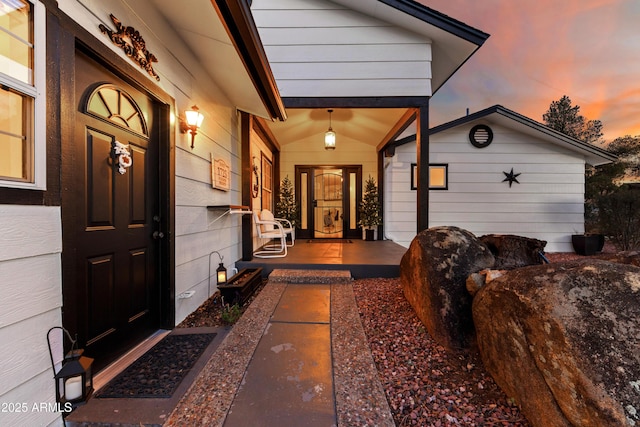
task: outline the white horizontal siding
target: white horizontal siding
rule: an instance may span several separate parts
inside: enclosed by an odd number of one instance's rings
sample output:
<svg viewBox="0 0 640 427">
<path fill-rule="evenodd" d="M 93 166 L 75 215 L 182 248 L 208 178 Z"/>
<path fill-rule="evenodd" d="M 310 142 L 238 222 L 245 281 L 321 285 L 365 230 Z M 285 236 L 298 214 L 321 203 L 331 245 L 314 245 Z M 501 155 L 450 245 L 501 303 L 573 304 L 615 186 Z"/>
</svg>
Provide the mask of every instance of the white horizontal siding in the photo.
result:
<svg viewBox="0 0 640 427">
<path fill-rule="evenodd" d="M 317 63 L 310 71 L 306 63 L 283 63 L 272 64 L 272 71 L 282 79 L 291 80 L 304 80 L 308 79 L 319 80 L 407 80 L 416 80 L 421 82 L 424 76 L 428 76 L 430 72 L 430 68 L 428 62 L 389 62 L 377 64 L 373 69 L 370 62 L 361 61 L 363 62 L 357 62 L 341 63 L 337 68 L 335 63 Z M 350 76 L 358 76 L 358 78 L 354 78 Z"/>
<path fill-rule="evenodd" d="M 54 309 L 61 307 L 62 303 L 61 284 L 61 263 L 59 254 L 49 254 L 0 262 L 0 277 L 2 277 L 2 290 L 5 297 L 0 299 L 0 328 L 19 323 L 23 320 Z"/>
<path fill-rule="evenodd" d="M 291 28 L 264 27 L 260 28 L 261 37 L 269 42 L 269 46 L 287 46 L 316 44 L 322 42 L 322 44 L 337 46 L 345 44 L 365 46 L 366 45 L 397 45 L 416 44 L 416 36 L 401 28 L 389 26 L 359 27 L 354 26 L 350 27 L 322 27 L 312 26 L 304 29 L 304 32 L 298 32 L 295 38 L 291 38 Z M 424 44 L 421 40 L 419 44 Z M 430 56 L 426 59 L 431 60 Z"/>
<path fill-rule="evenodd" d="M 430 40 L 382 21 L 324 0 L 309 0 L 292 3 L 286 0 L 257 0 L 252 3 L 252 12 L 281 94 L 286 97 L 347 96 L 431 96 L 431 47 Z"/>
<path fill-rule="evenodd" d="M 354 44 L 328 45 L 323 44 L 311 46 L 294 45 L 290 46 L 265 47 L 271 63 L 274 68 L 280 63 L 294 63 L 303 64 L 308 63 L 308 72 L 312 74 L 314 68 L 320 63 L 333 63 L 336 69 L 341 70 L 343 63 L 360 63 L 367 62 L 372 65 L 382 63 L 405 62 L 419 63 L 430 61 L 430 52 L 429 45 L 421 45 L 417 44 L 407 45 L 397 44 L 363 45 Z M 353 80 L 358 79 L 358 75 L 344 75 Z"/>
<path fill-rule="evenodd" d="M 570 235 L 584 231 L 584 159 L 561 147 L 539 141 L 527 135 L 520 135 L 502 127 L 491 125 L 494 135 L 494 143 L 483 149 L 477 149 L 468 142 L 469 126 L 462 126 L 430 136 L 430 163 L 448 163 L 449 187 L 444 191 L 429 191 L 429 226 L 458 226 L 479 236 L 485 234 L 515 234 L 547 241 L 546 251 L 571 251 Z M 389 162 L 385 171 L 385 231 L 388 237 L 405 246 L 415 237 L 416 223 L 416 190 L 410 190 L 410 164 L 416 160 L 415 143 L 397 147 L 396 154 Z M 512 168 L 519 182 L 509 187 L 503 172 L 510 172 Z"/>
<path fill-rule="evenodd" d="M 7 404 L 18 403 L 24 403 L 28 409 L 26 412 L 4 412 L 0 411 L 0 426 L 50 426 L 63 427 L 64 423 L 60 413 L 55 412 L 44 409 L 39 405 L 44 404 L 53 406 L 56 403 L 53 376 L 53 371 L 49 365 L 49 368 L 29 378 L 29 381 L 23 383 L 4 394 L 0 395 L 0 401 Z"/>
<path fill-rule="evenodd" d="M 0 222 L 2 233 L 0 233 L 0 261 L 53 253 L 60 253 L 62 248 L 60 211 L 59 207 L 49 207 L 9 205 L 0 205 Z"/>
<path fill-rule="evenodd" d="M 55 402 L 53 375 L 46 338 L 49 328 L 61 325 L 62 286 L 61 281 L 61 259 L 62 239 L 60 207 L 0 205 L 0 274 L 4 296 L 0 302 L 0 354 L 0 364 L 4 367 L 0 372 L 0 402 L 8 403 L 25 402 L 30 409 L 25 413 L 0 413 L 0 425 L 44 425 L 59 422 L 61 416 L 56 413 L 40 413 L 32 411 L 32 405 L 42 402 Z"/>
<path fill-rule="evenodd" d="M 54 326 L 60 326 L 60 312 L 58 308 L 28 318 L 0 329 L 0 342 L 5 343 L 0 349 L 0 359 L 3 364 L 3 368 L 0 372 L 0 401 L 7 402 L 1 397 L 13 389 L 30 380 L 41 373 L 46 372 L 51 372 L 51 389 L 54 385 L 53 376 L 46 336 L 49 329 Z"/>
</svg>

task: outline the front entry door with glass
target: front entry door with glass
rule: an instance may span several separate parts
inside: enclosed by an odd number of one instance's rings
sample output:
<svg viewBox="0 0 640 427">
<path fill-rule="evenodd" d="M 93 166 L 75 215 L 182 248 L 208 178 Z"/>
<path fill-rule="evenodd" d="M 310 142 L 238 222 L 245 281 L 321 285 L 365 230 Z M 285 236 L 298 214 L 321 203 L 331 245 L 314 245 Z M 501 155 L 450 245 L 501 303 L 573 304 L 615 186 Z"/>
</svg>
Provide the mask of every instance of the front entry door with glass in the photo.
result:
<svg viewBox="0 0 640 427">
<path fill-rule="evenodd" d="M 358 234 L 357 219 L 357 208 L 361 195 L 361 166 L 296 166 L 296 189 L 301 220 L 299 236 L 303 238 L 357 238 Z"/>
</svg>

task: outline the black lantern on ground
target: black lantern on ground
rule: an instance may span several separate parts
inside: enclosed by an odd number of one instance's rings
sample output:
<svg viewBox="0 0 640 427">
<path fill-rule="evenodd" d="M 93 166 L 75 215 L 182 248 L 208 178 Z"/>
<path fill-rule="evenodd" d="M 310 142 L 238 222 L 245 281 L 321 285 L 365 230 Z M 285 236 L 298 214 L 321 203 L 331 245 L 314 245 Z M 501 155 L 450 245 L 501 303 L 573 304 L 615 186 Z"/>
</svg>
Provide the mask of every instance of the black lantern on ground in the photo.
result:
<svg viewBox="0 0 640 427">
<path fill-rule="evenodd" d="M 92 364 L 95 359 L 83 356 L 84 350 L 76 348 L 76 340 L 72 340 L 67 330 L 58 326 L 50 329 L 47 336 L 49 344 L 49 348 L 54 375 L 56 391 L 56 401 L 63 405 L 70 403 L 73 409 L 74 408 L 87 402 L 93 391 L 93 381 Z M 71 351 L 67 353 L 62 361 L 62 366 L 56 374 L 55 369 L 55 364 L 51 347 L 50 331 L 60 328 L 72 343 Z"/>
</svg>

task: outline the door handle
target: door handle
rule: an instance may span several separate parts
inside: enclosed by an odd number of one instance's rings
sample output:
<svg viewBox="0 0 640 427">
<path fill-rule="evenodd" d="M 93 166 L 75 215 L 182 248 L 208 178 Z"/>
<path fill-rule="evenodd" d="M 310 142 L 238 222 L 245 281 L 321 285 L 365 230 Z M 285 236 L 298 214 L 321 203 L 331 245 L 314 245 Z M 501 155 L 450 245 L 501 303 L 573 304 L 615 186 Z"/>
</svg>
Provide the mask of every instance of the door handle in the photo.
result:
<svg viewBox="0 0 640 427">
<path fill-rule="evenodd" d="M 159 231 L 154 231 L 152 235 L 153 238 L 156 239 L 160 239 L 164 238 L 164 233 Z"/>
</svg>

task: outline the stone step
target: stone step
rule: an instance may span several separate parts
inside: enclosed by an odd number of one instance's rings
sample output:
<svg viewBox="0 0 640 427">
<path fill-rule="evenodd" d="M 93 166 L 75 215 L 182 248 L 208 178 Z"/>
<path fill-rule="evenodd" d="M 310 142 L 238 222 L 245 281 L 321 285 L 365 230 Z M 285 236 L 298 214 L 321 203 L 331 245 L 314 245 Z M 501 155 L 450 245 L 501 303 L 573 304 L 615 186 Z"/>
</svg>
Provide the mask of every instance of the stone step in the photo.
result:
<svg viewBox="0 0 640 427">
<path fill-rule="evenodd" d="M 268 276 L 269 281 L 275 283 L 302 284 L 338 284 L 351 283 L 352 279 L 351 272 L 348 270 L 314 270 L 292 269 L 274 269 Z"/>
</svg>

